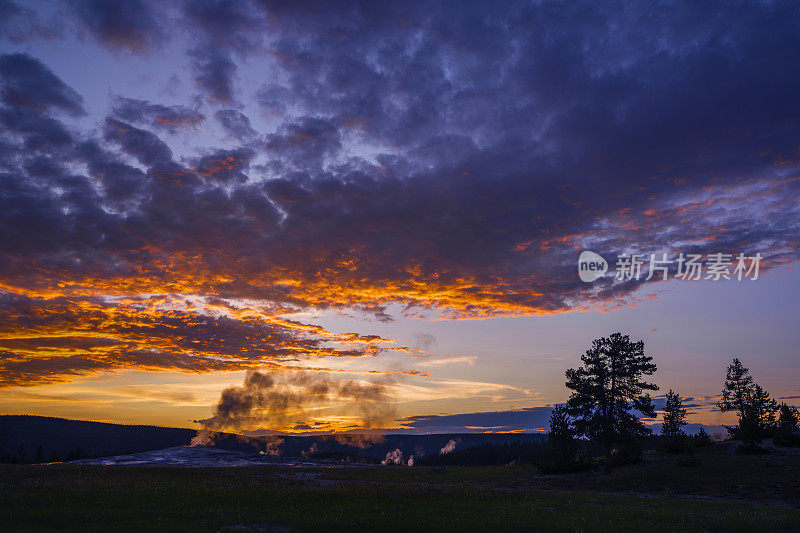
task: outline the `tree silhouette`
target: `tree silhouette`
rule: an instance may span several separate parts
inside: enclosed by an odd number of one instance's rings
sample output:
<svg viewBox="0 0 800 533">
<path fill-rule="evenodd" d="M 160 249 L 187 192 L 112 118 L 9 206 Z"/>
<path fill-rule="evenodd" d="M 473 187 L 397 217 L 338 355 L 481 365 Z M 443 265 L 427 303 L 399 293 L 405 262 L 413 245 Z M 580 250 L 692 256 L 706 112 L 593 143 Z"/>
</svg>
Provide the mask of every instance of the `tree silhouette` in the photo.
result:
<svg viewBox="0 0 800 533">
<path fill-rule="evenodd" d="M 743 366 L 738 358 L 734 358 L 726 371 L 726 377 L 721 400 L 717 405 L 722 412 L 736 411 L 738 416 L 738 427 L 726 427 L 731 437 L 740 440 L 742 444 L 742 451 L 752 452 L 757 450 L 767 431 L 773 428 L 775 423 L 775 414 L 778 409 L 777 403 L 762 387 L 755 383 L 747 368 Z"/>
<path fill-rule="evenodd" d="M 78 449 L 70 450 L 66 456 L 65 461 L 69 461 L 78 460 L 83 458 L 83 454 L 81 448 L 76 448 Z"/>
<path fill-rule="evenodd" d="M 732 437 L 741 441 L 742 445 L 739 451 L 750 452 L 754 452 L 760 449 L 758 445 L 763 441 L 763 433 L 758 410 L 752 404 L 747 404 L 739 417 L 739 423 L 737 427 L 727 428 Z"/>
<path fill-rule="evenodd" d="M 666 396 L 666 400 L 663 418 L 662 435 L 669 438 L 683 437 L 685 434 L 681 428 L 685 423 L 686 409 L 682 409 L 682 401 L 680 395 L 674 392 L 671 388 Z"/>
<path fill-rule="evenodd" d="M 662 445 L 665 450 L 674 453 L 690 451 L 693 447 L 692 443 L 687 437 L 682 428 L 685 423 L 686 410 L 682 406 L 682 401 L 679 394 L 670 389 L 666 395 L 666 399 L 663 417 L 661 436 Z"/>
<path fill-rule="evenodd" d="M 800 437 L 797 432 L 798 430 L 797 426 L 800 421 L 800 415 L 796 407 L 791 407 L 783 402 L 780 407 L 777 427 L 775 431 L 774 440 L 775 444 L 782 446 L 795 446 L 800 444 Z"/>
<path fill-rule="evenodd" d="M 692 441 L 695 447 L 699 447 L 708 446 L 714 443 L 703 427 L 701 427 L 696 435 L 693 436 Z"/>
<path fill-rule="evenodd" d="M 614 332 L 610 337 L 596 339 L 581 358 L 585 366 L 566 371 L 566 386 L 573 391 L 567 403 L 567 413 L 574 418 L 574 426 L 578 433 L 599 441 L 603 446 L 606 460 L 605 467 L 608 472 L 611 446 L 633 444 L 637 439 L 651 432 L 631 411 L 634 409 L 650 417 L 655 417 L 655 410 L 649 394 L 643 392 L 658 390 L 656 385 L 642 380 L 643 376 L 653 374 L 657 369 L 651 357 L 644 355 L 644 341 L 631 342 L 629 336 Z"/>
<path fill-rule="evenodd" d="M 749 369 L 743 366 L 741 362 L 738 358 L 734 358 L 732 362 L 728 367 L 726 371 L 726 378 L 722 394 L 722 399 L 717 405 L 722 412 L 738 410 L 740 417 L 744 413 L 753 385 L 753 379 L 749 373 Z"/>
<path fill-rule="evenodd" d="M 549 422 L 548 441 L 553 449 L 558 453 L 559 459 L 563 462 L 567 462 L 571 460 L 575 454 L 577 447 L 577 436 L 568 413 L 567 407 L 563 404 L 559 404 L 554 406 Z"/>
<path fill-rule="evenodd" d="M 774 426 L 776 414 L 779 408 L 776 400 L 771 397 L 767 391 L 763 390 L 759 384 L 754 384 L 752 394 L 750 400 L 757 415 L 761 427 L 768 428 Z"/>
<path fill-rule="evenodd" d="M 793 431 L 795 431 L 800 420 L 800 414 L 797 408 L 791 407 L 785 403 L 781 403 L 779 411 L 778 427 L 787 429 Z"/>
</svg>

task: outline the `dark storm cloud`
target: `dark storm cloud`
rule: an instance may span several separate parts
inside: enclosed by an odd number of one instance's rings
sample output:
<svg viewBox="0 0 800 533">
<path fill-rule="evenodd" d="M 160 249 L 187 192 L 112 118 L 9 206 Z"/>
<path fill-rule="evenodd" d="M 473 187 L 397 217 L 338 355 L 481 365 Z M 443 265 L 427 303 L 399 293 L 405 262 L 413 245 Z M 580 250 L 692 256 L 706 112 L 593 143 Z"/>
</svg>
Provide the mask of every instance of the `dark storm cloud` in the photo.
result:
<svg viewBox="0 0 800 533">
<path fill-rule="evenodd" d="M 245 141 L 253 137 L 256 133 L 252 127 L 249 118 L 240 112 L 233 109 L 224 109 L 216 112 L 214 116 L 224 129 L 228 135 L 241 141 Z"/>
<path fill-rule="evenodd" d="M 269 152 L 285 160 L 291 165 L 296 167 L 318 169 L 322 167 L 326 156 L 334 155 L 341 147 L 339 130 L 332 124 L 324 120 L 308 117 L 304 117 L 297 122 L 285 124 L 279 129 L 278 133 L 267 136 L 266 146 Z"/>
<path fill-rule="evenodd" d="M 234 79 L 237 69 L 237 65 L 223 49 L 209 45 L 196 48 L 190 51 L 195 82 L 208 98 L 217 103 L 224 104 L 231 104 L 234 100 Z"/>
<path fill-rule="evenodd" d="M 165 32 L 160 19 L 156 12 L 158 6 L 148 2 L 139 0 L 72 0 L 66 3 L 78 19 L 94 38 L 103 45 L 112 48 L 140 52 L 148 51 L 162 42 L 165 37 Z"/>
<path fill-rule="evenodd" d="M 19 135 L 24 139 L 24 146 L 29 149 L 41 151 L 56 151 L 70 144 L 73 140 L 72 136 L 61 121 L 45 116 L 40 113 L 25 107 L 7 107 L 0 109 L 0 124 L 5 128 L 7 132 Z"/>
<path fill-rule="evenodd" d="M 12 42 L 23 42 L 37 40 L 48 40 L 63 37 L 63 24 L 55 18 L 46 19 L 33 9 L 10 0 L 0 0 L 0 39 L 6 39 Z"/>
<path fill-rule="evenodd" d="M 219 150 L 204 156 L 197 160 L 194 165 L 195 170 L 200 176 L 222 182 L 242 182 L 246 181 L 247 177 L 245 173 L 248 169 L 250 160 L 254 157 L 254 151 L 247 149 L 241 148 L 233 150 Z"/>
<path fill-rule="evenodd" d="M 352 5 L 349 10 L 317 5 L 312 18 L 307 5 L 296 9 L 266 4 L 286 31 L 274 44 L 289 76 L 287 85 L 268 84 L 259 96 L 269 110 L 297 106 L 368 142 L 389 143 L 405 157 L 381 160 L 381 172 L 359 166 L 324 167 L 311 180 L 297 175 L 269 184 L 274 198 L 298 227 L 330 235 L 347 235 L 371 252 L 381 239 L 402 244 L 397 253 L 424 263 L 431 260 L 430 271 L 447 272 L 450 258 L 455 268 L 480 274 L 494 264 L 516 276 L 526 272 L 553 281 L 574 262 L 575 248 L 601 242 L 612 256 L 635 241 L 644 251 L 679 246 L 681 241 L 714 237 L 716 241 L 693 245 L 696 251 L 753 251 L 772 236 L 779 239 L 773 257 L 796 256 L 796 242 L 788 237 L 797 226 L 797 212 L 787 203 L 756 229 L 748 216 L 735 217 L 735 201 L 713 213 L 684 214 L 669 205 L 711 186 L 729 187 L 781 173 L 794 180 L 796 172 L 781 165 L 797 159 L 791 139 L 798 138 L 798 112 L 790 95 L 800 80 L 789 56 L 798 47 L 797 10 L 789 4 L 682 5 L 650 14 L 642 5 L 622 9 L 596 4 L 552 10 L 514 4 L 502 12 L 480 13 L 477 6 L 455 17 L 450 10 L 420 6 L 426 17 L 407 17 L 417 9 Z M 323 166 L 319 152 L 304 153 L 305 144 L 283 131 L 288 142 L 267 144 L 286 157 Z M 566 275 L 540 298 L 545 307 L 560 308 L 581 283 Z M 644 212 L 659 207 L 668 214 L 653 225 Z M 617 224 L 624 209 L 644 224 Z M 322 214 L 325 222 L 312 227 L 302 222 Z M 796 180 L 782 186 L 796 199 Z M 391 252 L 377 253 L 391 265 Z M 719 23 L 705 24 L 713 11 Z M 573 239 L 559 243 L 555 238 L 573 235 Z M 636 287 L 614 289 L 621 295 Z"/>
<path fill-rule="evenodd" d="M 256 100 L 264 112 L 268 115 L 280 118 L 285 116 L 287 112 L 287 103 L 291 103 L 293 99 L 292 92 L 287 88 L 272 83 L 268 83 L 259 90 L 256 95 Z"/>
<path fill-rule="evenodd" d="M 122 97 L 118 97 L 111 113 L 122 120 L 164 130 L 174 134 L 183 129 L 196 127 L 205 119 L 204 115 L 190 108 L 178 105 L 166 106 L 145 101 Z"/>
<path fill-rule="evenodd" d="M 103 188 L 105 197 L 112 202 L 123 202 L 136 199 L 138 193 L 142 190 L 146 183 L 145 173 L 121 160 L 117 154 L 107 151 L 95 141 L 87 141 L 76 146 L 76 156 L 86 162 L 89 175 L 96 180 Z"/>
<path fill-rule="evenodd" d="M 100 132 L 80 131 L 57 112 L 82 113 L 81 98 L 37 59 L 23 53 L 0 56 L 3 87 L 0 208 L 3 286 L 20 293 L 72 295 L 188 294 L 269 302 L 283 311 L 351 307 L 385 318 L 389 304 L 400 303 L 403 312 L 463 318 L 625 306 L 644 282 L 583 284 L 574 273 L 579 250 L 594 249 L 611 261 L 619 252 L 763 253 L 765 270 L 798 259 L 800 176 L 797 171 L 800 112 L 794 92 L 800 87 L 798 5 L 786 2 L 673 3 L 655 10 L 649 3 L 489 4 L 285 3 L 187 2 L 175 24 L 192 63 L 192 75 L 208 101 L 193 107 L 121 98 Z M 175 138 L 203 118 L 197 110 L 210 102 L 220 124 L 228 136 L 217 146 L 198 149 Z M 256 115 L 275 125 L 269 131 L 255 132 Z"/>
<path fill-rule="evenodd" d="M 260 42 L 257 23 L 259 18 L 258 14 L 250 3 L 246 1 L 218 0 L 188 0 L 183 5 L 183 12 L 189 23 L 203 34 L 206 40 L 216 48 L 225 48 L 234 50 L 241 54 L 250 53 Z"/>
<path fill-rule="evenodd" d="M 73 115 L 79 115 L 84 114 L 82 97 L 54 74 L 38 59 L 24 53 L 0 54 L 0 83 L 2 87 L 3 101 L 9 105 L 21 107 L 26 106 L 40 110 L 53 108 L 61 110 Z"/>
<path fill-rule="evenodd" d="M 124 122 L 108 117 L 105 122 L 105 139 L 118 144 L 123 151 L 132 156 L 145 166 L 152 167 L 164 167 L 172 164 L 172 152 L 166 143 L 155 134 L 149 131 L 137 128 Z"/>
</svg>

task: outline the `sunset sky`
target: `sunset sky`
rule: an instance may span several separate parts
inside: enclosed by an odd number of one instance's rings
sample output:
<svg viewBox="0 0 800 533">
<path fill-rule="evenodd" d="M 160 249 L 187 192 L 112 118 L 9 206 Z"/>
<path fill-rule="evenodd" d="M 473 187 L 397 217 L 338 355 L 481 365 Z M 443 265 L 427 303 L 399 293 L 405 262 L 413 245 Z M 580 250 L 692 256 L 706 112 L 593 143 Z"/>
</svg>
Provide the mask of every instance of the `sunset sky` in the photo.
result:
<svg viewBox="0 0 800 533">
<path fill-rule="evenodd" d="M 531 430 L 545 427 L 550 406 L 568 399 L 564 376 L 595 338 L 619 331 L 641 340 L 660 369 L 653 377 L 663 395 L 670 387 L 688 398 L 689 421 L 714 425 L 732 420 L 714 410 L 728 362 L 737 355 L 772 396 L 800 406 L 800 6 L 794 2 L 457 2 L 84 1 L 0 2 L 0 413 L 192 427 L 212 419 L 223 389 L 245 386 L 245 374 L 269 377 L 276 396 L 253 409 L 248 419 L 216 428 L 294 432 L 391 428 L 417 432 Z M 758 278 L 680 280 L 674 263 L 667 278 L 618 280 L 614 270 L 620 254 L 731 255 L 762 256 Z M 588 284 L 578 278 L 578 255 L 591 249 L 610 262 L 607 276 Z"/>
</svg>

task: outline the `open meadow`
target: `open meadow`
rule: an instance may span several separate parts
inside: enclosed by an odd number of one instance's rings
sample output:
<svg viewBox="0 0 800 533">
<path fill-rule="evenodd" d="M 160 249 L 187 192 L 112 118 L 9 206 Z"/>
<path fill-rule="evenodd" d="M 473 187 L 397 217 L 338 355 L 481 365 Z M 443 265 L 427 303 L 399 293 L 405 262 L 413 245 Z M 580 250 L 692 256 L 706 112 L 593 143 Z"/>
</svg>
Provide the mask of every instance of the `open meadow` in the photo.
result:
<svg viewBox="0 0 800 533">
<path fill-rule="evenodd" d="M 435 530 L 483 530 L 508 531 L 538 529 L 573 531 L 705 531 L 738 530 L 784 531 L 800 530 L 800 457 L 795 450 L 774 450 L 771 454 L 747 456 L 735 454 L 732 443 L 721 443 L 699 451 L 701 464 L 690 467 L 678 465 L 674 455 L 649 452 L 644 463 L 617 468 L 607 475 L 594 473 L 543 475 L 527 465 L 488 467 L 364 467 L 328 468 L 236 467 L 218 468 L 112 467 L 85 465 L 3 465 L 0 469 L 0 531 L 73 530 L 138 531 L 293 531 L 358 529 L 394 531 Z"/>
</svg>

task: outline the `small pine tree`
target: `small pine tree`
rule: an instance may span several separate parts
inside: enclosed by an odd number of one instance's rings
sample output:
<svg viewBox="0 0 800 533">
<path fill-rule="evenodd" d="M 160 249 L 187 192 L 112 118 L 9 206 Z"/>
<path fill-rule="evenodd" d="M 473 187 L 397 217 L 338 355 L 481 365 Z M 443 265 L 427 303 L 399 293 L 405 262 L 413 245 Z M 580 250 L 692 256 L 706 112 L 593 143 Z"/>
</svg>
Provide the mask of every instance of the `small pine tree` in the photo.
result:
<svg viewBox="0 0 800 533">
<path fill-rule="evenodd" d="M 722 399 L 717 405 L 721 411 L 737 411 L 739 422 L 737 427 L 727 427 L 730 436 L 742 442 L 742 451 L 751 452 L 759 451 L 759 445 L 767 434 L 774 429 L 775 419 L 775 413 L 778 408 L 777 402 L 760 386 L 755 384 L 747 368 L 743 366 L 738 358 L 734 358 L 726 373 L 726 379 L 722 393 Z"/>
<path fill-rule="evenodd" d="M 720 410 L 724 412 L 731 411 L 738 411 L 740 415 L 744 412 L 753 384 L 753 379 L 749 373 L 749 369 L 743 366 L 741 362 L 738 358 L 734 358 L 732 362 L 728 367 L 726 371 L 726 378 L 722 394 L 722 399 L 717 405 Z"/>
<path fill-rule="evenodd" d="M 797 408 L 790 406 L 783 402 L 780 406 L 779 412 L 778 427 L 793 431 L 797 430 L 797 426 L 800 421 L 800 413 Z"/>
<path fill-rule="evenodd" d="M 567 407 L 563 404 L 555 405 L 551 414 L 549 424 L 548 441 L 561 462 L 568 462 L 573 459 L 576 452 L 577 444 L 577 437 L 568 413 Z"/>
<path fill-rule="evenodd" d="M 39 445 L 36 452 L 34 460 L 34 463 L 40 463 L 44 462 L 44 454 L 43 450 L 42 445 Z"/>
<path fill-rule="evenodd" d="M 661 437 L 664 448 L 671 452 L 682 452 L 686 446 L 686 436 L 681 427 L 687 423 L 685 422 L 686 410 L 682 406 L 682 401 L 679 394 L 675 393 L 670 389 L 666 396 L 666 400 L 663 418 Z"/>
<path fill-rule="evenodd" d="M 759 445 L 763 439 L 763 433 L 761 424 L 759 411 L 751 404 L 746 404 L 743 412 L 740 414 L 738 427 L 734 428 L 732 436 L 741 442 L 740 451 L 748 453 L 754 453 L 760 451 Z"/>
<path fill-rule="evenodd" d="M 666 400 L 663 418 L 662 435 L 669 438 L 684 436 L 685 434 L 681 427 L 687 424 L 685 420 L 687 410 L 682 408 L 682 401 L 680 395 L 674 392 L 670 389 L 666 396 Z"/>
<path fill-rule="evenodd" d="M 800 445 L 800 435 L 798 435 L 798 424 L 800 417 L 797 408 L 788 406 L 785 402 L 780 405 L 778 421 L 773 440 L 776 445 L 783 446 L 793 446 Z"/>
<path fill-rule="evenodd" d="M 759 384 L 754 384 L 752 391 L 750 401 L 758 417 L 759 423 L 763 429 L 772 428 L 775 424 L 775 417 L 779 407 L 776 400 L 771 397 L 767 391 L 763 390 Z"/>
</svg>

